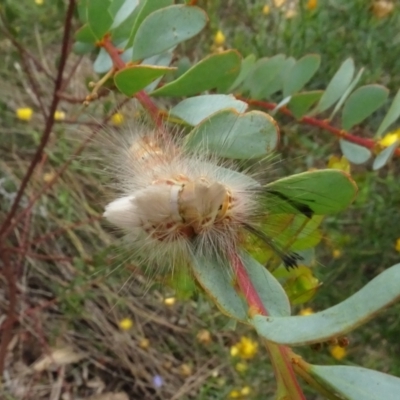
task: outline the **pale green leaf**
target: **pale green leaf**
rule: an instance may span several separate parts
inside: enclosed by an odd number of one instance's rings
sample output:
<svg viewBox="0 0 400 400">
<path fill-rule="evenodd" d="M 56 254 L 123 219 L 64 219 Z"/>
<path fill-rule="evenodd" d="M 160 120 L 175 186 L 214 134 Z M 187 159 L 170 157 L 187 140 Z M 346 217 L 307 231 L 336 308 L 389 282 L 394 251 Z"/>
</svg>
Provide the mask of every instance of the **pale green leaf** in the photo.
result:
<svg viewBox="0 0 400 400">
<path fill-rule="evenodd" d="M 392 144 L 388 147 L 378 154 L 374 161 L 372 166 L 373 170 L 377 170 L 383 167 L 390 161 L 399 145 L 399 140 L 398 140 Z"/>
<path fill-rule="evenodd" d="M 320 65 L 320 56 L 315 54 L 311 54 L 303 57 L 296 62 L 293 66 L 287 73 L 284 79 L 283 86 L 283 97 L 286 97 L 295 93 L 301 90 L 304 86 L 312 77 L 316 72 Z"/>
<path fill-rule="evenodd" d="M 399 90 L 396 95 L 389 109 L 389 110 L 381 123 L 376 134 L 376 137 L 381 137 L 381 136 L 391 124 L 392 124 L 399 118 L 400 114 L 400 90 Z"/>
<path fill-rule="evenodd" d="M 110 29 L 114 29 L 121 25 L 133 12 L 138 5 L 140 0 L 120 0 L 116 1 L 114 0 L 111 4 L 109 11 L 112 17 L 113 17 L 113 21 L 112 25 Z"/>
<path fill-rule="evenodd" d="M 153 55 L 161 53 L 182 42 L 193 37 L 203 29 L 207 22 L 207 16 L 205 12 L 198 7 L 182 5 L 173 5 L 155 11 L 145 18 L 139 27 L 133 41 L 133 48 L 132 61 L 143 59 Z"/>
<path fill-rule="evenodd" d="M 398 400 L 400 391 L 400 378 L 376 371 L 364 368 L 351 366 L 322 366 L 312 365 L 308 371 L 311 375 L 324 385 L 324 387 L 329 387 L 334 393 L 338 393 L 347 400 Z"/>
<path fill-rule="evenodd" d="M 320 99 L 323 92 L 321 91 L 310 91 L 308 92 L 303 92 L 292 95 L 288 107 L 289 109 L 297 119 L 301 119 L 305 115 L 306 115 L 310 108 Z"/>
<path fill-rule="evenodd" d="M 279 132 L 275 121 L 268 114 L 257 111 L 252 111 L 247 113 L 241 114 L 232 109 L 228 109 L 217 112 L 201 122 L 186 138 L 186 146 L 191 149 L 196 149 L 205 147 L 205 150 L 224 158 L 243 159 L 252 159 L 261 157 L 270 153 L 277 145 L 279 137 Z"/>
<path fill-rule="evenodd" d="M 341 150 L 343 154 L 348 160 L 354 164 L 363 164 L 371 158 L 372 154 L 370 150 L 364 147 L 354 143 L 341 139 L 340 144 Z"/>
<path fill-rule="evenodd" d="M 111 15 L 108 10 L 108 8 L 110 5 L 110 0 L 87 0 L 86 5 L 86 10 L 87 22 L 89 26 L 97 40 L 101 40 L 111 27 L 113 20 Z"/>
<path fill-rule="evenodd" d="M 355 125 L 361 122 L 369 116 L 386 102 L 389 93 L 388 89 L 383 86 L 375 84 L 363 86 L 354 91 L 345 102 L 342 113 L 342 125 L 345 130 L 350 130 Z"/>
<path fill-rule="evenodd" d="M 254 54 L 251 54 L 242 60 L 239 74 L 229 89 L 229 91 L 232 91 L 238 87 L 246 78 L 252 69 L 255 63 L 256 58 Z"/>
<path fill-rule="evenodd" d="M 261 336 L 273 342 L 295 346 L 323 342 L 335 337 L 343 335 L 365 323 L 377 315 L 386 307 L 392 304 L 400 299 L 400 263 L 383 272 L 356 293 L 346 300 L 326 310 L 311 315 L 276 318 L 257 315 L 253 319 L 254 325 Z"/>
<path fill-rule="evenodd" d="M 313 114 L 320 113 L 326 110 L 332 106 L 343 95 L 346 90 L 350 85 L 354 75 L 355 70 L 354 63 L 353 59 L 349 58 L 344 61 L 329 83 L 317 105 L 313 113 Z"/>
<path fill-rule="evenodd" d="M 203 95 L 189 98 L 184 100 L 171 109 L 170 114 L 171 114 L 183 120 L 187 123 L 194 126 L 200 123 L 203 119 L 208 118 L 212 114 L 223 109 L 232 108 L 241 113 L 245 111 L 248 106 L 245 102 L 238 100 L 233 95 L 222 95 L 214 94 L 212 95 Z"/>
</svg>

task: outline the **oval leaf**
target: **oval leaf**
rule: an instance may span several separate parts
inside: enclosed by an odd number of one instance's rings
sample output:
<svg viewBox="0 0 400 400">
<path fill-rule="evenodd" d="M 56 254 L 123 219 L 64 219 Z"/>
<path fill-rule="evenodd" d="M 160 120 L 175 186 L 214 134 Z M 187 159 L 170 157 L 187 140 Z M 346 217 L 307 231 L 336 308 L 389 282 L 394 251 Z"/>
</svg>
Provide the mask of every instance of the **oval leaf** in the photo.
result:
<svg viewBox="0 0 400 400">
<path fill-rule="evenodd" d="M 186 146 L 190 149 L 196 149 L 206 146 L 205 150 L 225 158 L 242 159 L 252 159 L 264 156 L 274 150 L 278 142 L 279 136 L 279 132 L 275 121 L 268 114 L 258 111 L 252 111 L 247 113 L 241 114 L 231 109 L 227 109 L 216 113 L 196 127 L 186 138 Z"/>
<path fill-rule="evenodd" d="M 377 156 L 374 161 L 372 166 L 373 170 L 377 170 L 381 168 L 387 164 L 391 159 L 393 157 L 394 153 L 399 145 L 399 140 L 398 140 L 385 149 L 380 153 Z"/>
<path fill-rule="evenodd" d="M 276 318 L 260 316 L 255 316 L 253 320 L 255 327 L 260 335 L 273 342 L 290 345 L 303 345 L 327 341 L 331 338 L 345 334 L 373 318 L 384 308 L 400 299 L 400 264 L 396 264 L 379 275 L 359 291 L 343 302 L 324 311 L 306 316 L 299 316 Z"/>
<path fill-rule="evenodd" d="M 350 58 L 343 62 L 339 69 L 335 74 L 332 79 L 329 83 L 318 104 L 315 109 L 314 113 L 320 113 L 326 110 L 332 106 L 344 93 L 351 83 L 355 72 L 354 61 Z"/>
<path fill-rule="evenodd" d="M 383 86 L 374 84 L 375 85 L 368 85 L 360 87 L 351 94 L 345 103 L 342 113 L 342 125 L 344 130 L 350 130 L 355 125 L 361 122 L 384 104 L 388 97 L 389 90 Z"/>
<path fill-rule="evenodd" d="M 297 92 L 303 88 L 305 84 L 309 81 L 318 69 L 320 65 L 320 56 L 315 54 L 311 54 L 303 57 L 295 63 L 291 69 L 287 73 L 284 80 L 283 85 L 283 97 L 289 96 Z"/>
<path fill-rule="evenodd" d="M 108 10 L 108 8 L 110 5 L 110 0 L 87 0 L 86 4 L 87 22 L 89 26 L 97 40 L 101 40 L 110 28 L 112 24 L 113 20 L 111 15 Z"/>
<path fill-rule="evenodd" d="M 173 5 L 156 11 L 147 16 L 139 27 L 133 42 L 133 50 L 132 61 L 143 59 L 150 56 L 161 53 L 178 44 L 194 36 L 202 30 L 207 22 L 207 16 L 205 12 L 197 7 L 181 5 Z"/>
<path fill-rule="evenodd" d="M 315 214 L 320 215 L 333 214 L 341 211 L 347 207 L 354 199 L 357 193 L 357 186 L 350 176 L 344 172 L 339 170 L 327 169 L 301 173 L 284 178 L 271 183 L 265 186 L 265 193 L 266 203 L 269 213 L 282 214 L 303 214 L 310 218 Z"/>
<path fill-rule="evenodd" d="M 238 52 L 234 50 L 229 50 L 221 53 L 208 56 L 192 67 L 177 79 L 172 82 L 167 84 L 153 92 L 151 96 L 188 96 L 200 93 L 215 88 L 221 92 L 226 91 L 231 85 L 236 78 L 240 70 L 241 58 Z"/>
<path fill-rule="evenodd" d="M 343 154 L 348 160 L 354 164 L 362 164 L 369 160 L 372 155 L 371 151 L 364 147 L 350 142 L 342 139 L 341 138 L 340 143 L 341 150 Z"/>
<path fill-rule="evenodd" d="M 323 366 L 311 365 L 308 372 L 319 381 L 324 383 L 324 386 L 328 386 L 332 391 L 341 395 L 347 400 L 375 400 L 379 399 L 392 400 L 396 400 L 399 398 L 400 386 L 400 379 L 390 375 L 364 368 L 349 366 Z"/>
<path fill-rule="evenodd" d="M 131 96 L 138 92 L 155 80 L 170 71 L 174 70 L 174 68 L 168 67 L 157 66 L 149 65 L 135 65 L 123 69 L 119 71 L 115 74 L 114 79 L 115 84 L 119 90 L 127 96 Z"/>
<path fill-rule="evenodd" d="M 246 78 L 252 69 L 255 63 L 256 58 L 254 54 L 251 54 L 242 60 L 239 74 L 232 85 L 229 89 L 229 91 L 232 91 L 240 85 Z"/>
<path fill-rule="evenodd" d="M 140 0 L 122 0 L 116 1 L 114 0 L 110 6 L 109 11 L 113 18 L 113 22 L 110 29 L 114 29 L 121 25 L 133 12 L 138 5 Z"/>
<path fill-rule="evenodd" d="M 245 102 L 238 100 L 233 95 L 221 95 L 215 94 L 213 95 L 205 95 L 189 98 L 184 100 L 171 109 L 170 114 L 171 114 L 183 120 L 191 125 L 197 125 L 204 119 L 218 111 L 228 108 L 234 108 L 237 112 L 242 113 L 246 110 L 248 106 Z"/>
<path fill-rule="evenodd" d="M 388 112 L 384 118 L 378 129 L 376 136 L 379 137 L 381 136 L 383 132 L 385 132 L 387 128 L 399 118 L 400 114 L 400 90 L 399 90 L 396 95 L 392 103 Z"/>
<path fill-rule="evenodd" d="M 305 92 L 294 94 L 291 98 L 288 107 L 289 109 L 297 119 L 301 119 L 317 101 L 322 97 L 323 91 L 308 91 L 310 92 Z"/>
</svg>

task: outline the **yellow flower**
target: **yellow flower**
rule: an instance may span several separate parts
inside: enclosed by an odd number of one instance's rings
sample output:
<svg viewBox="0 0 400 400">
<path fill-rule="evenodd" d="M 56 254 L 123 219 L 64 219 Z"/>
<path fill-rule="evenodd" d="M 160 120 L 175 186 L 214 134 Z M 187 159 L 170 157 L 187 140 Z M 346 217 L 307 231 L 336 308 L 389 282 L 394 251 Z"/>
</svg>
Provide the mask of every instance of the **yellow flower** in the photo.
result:
<svg viewBox="0 0 400 400">
<path fill-rule="evenodd" d="M 44 1 L 45 0 L 35 0 L 35 3 L 38 5 L 42 5 Z"/>
<path fill-rule="evenodd" d="M 333 358 L 337 359 L 335 360 L 340 360 L 344 358 L 346 355 L 346 349 L 338 345 L 336 345 L 330 348 L 330 352 Z"/>
<path fill-rule="evenodd" d="M 240 362 L 236 363 L 235 367 L 236 371 L 240 372 L 240 373 L 244 372 L 248 369 L 248 365 L 244 362 Z"/>
<path fill-rule="evenodd" d="M 55 111 L 54 115 L 54 119 L 57 121 L 61 121 L 65 119 L 65 112 L 61 111 Z"/>
<path fill-rule="evenodd" d="M 291 19 L 293 18 L 297 15 L 297 11 L 294 8 L 290 8 L 285 14 L 285 18 L 287 19 Z"/>
<path fill-rule="evenodd" d="M 308 308 L 302 309 L 299 313 L 299 315 L 304 316 L 310 315 L 314 313 L 313 309 L 309 307 Z"/>
<path fill-rule="evenodd" d="M 279 8 L 283 6 L 285 4 L 286 0 L 274 0 L 274 3 L 275 7 Z"/>
<path fill-rule="evenodd" d="M 332 252 L 332 257 L 335 259 L 337 259 L 341 257 L 342 255 L 342 253 L 340 249 L 334 249 Z"/>
<path fill-rule="evenodd" d="M 209 331 L 205 329 L 201 329 L 196 336 L 197 340 L 201 343 L 204 344 L 208 344 L 210 343 L 212 339 L 211 340 L 211 335 Z"/>
<path fill-rule="evenodd" d="M 229 398 L 240 398 L 241 394 L 240 395 L 240 391 L 236 390 L 232 390 L 229 394 Z"/>
<path fill-rule="evenodd" d="M 192 375 L 193 371 L 192 366 L 191 366 L 188 364 L 181 364 L 181 366 L 179 368 L 180 374 L 183 376 L 187 377 Z"/>
<path fill-rule="evenodd" d="M 43 176 L 43 180 L 45 183 L 49 183 L 50 182 L 54 179 L 55 175 L 54 171 L 49 173 L 45 173 Z"/>
<path fill-rule="evenodd" d="M 394 9 L 394 4 L 392 1 L 378 0 L 373 3 L 372 8 L 372 13 L 378 18 L 383 18 L 390 14 Z"/>
<path fill-rule="evenodd" d="M 317 8 L 318 0 L 308 0 L 307 5 L 306 3 L 306 8 L 309 10 L 313 10 Z"/>
<path fill-rule="evenodd" d="M 124 116 L 120 113 L 114 113 L 111 118 L 111 122 L 116 126 L 117 126 L 121 125 L 124 121 Z"/>
<path fill-rule="evenodd" d="M 16 114 L 17 118 L 23 121 L 30 121 L 32 117 L 33 113 L 33 111 L 31 108 L 27 107 L 23 108 L 19 108 L 16 110 Z"/>
<path fill-rule="evenodd" d="M 222 46 L 225 42 L 225 36 L 221 30 L 218 30 L 214 37 L 214 44 L 217 46 Z"/>
<path fill-rule="evenodd" d="M 384 147 L 388 147 L 398 140 L 400 139 L 400 128 L 388 133 L 380 140 L 379 139 L 379 144 Z"/>
<path fill-rule="evenodd" d="M 346 157 L 344 155 L 340 158 L 334 155 L 333 155 L 329 157 L 328 164 L 327 163 L 328 168 L 335 169 L 337 169 L 350 173 L 351 167 L 350 169 L 350 164 Z"/>
<path fill-rule="evenodd" d="M 250 359 L 254 357 L 257 352 L 258 348 L 258 343 L 249 338 L 243 336 L 237 344 L 231 347 L 230 352 L 231 356 L 233 357 L 237 356 L 243 359 Z"/>
<path fill-rule="evenodd" d="M 176 301 L 177 300 L 173 297 L 169 297 L 169 298 L 164 299 L 164 304 L 170 306 L 174 305 Z"/>
<path fill-rule="evenodd" d="M 262 12 L 264 15 L 268 15 L 270 12 L 270 6 L 268 5 L 264 5 L 263 10 L 262 8 Z"/>
<path fill-rule="evenodd" d="M 119 326 L 122 330 L 126 331 L 132 328 L 133 324 L 133 321 L 129 318 L 124 318 L 119 322 Z"/>
<path fill-rule="evenodd" d="M 399 252 L 400 252 L 400 239 L 399 237 L 396 241 L 395 248 L 396 251 Z"/>
<path fill-rule="evenodd" d="M 242 396 L 245 396 L 250 394 L 251 390 L 249 386 L 246 386 L 242 388 L 240 392 Z"/>
<path fill-rule="evenodd" d="M 139 343 L 139 347 L 142 347 L 140 348 L 145 349 L 149 348 L 150 344 L 150 343 L 149 339 L 146 338 L 142 338 Z"/>
</svg>

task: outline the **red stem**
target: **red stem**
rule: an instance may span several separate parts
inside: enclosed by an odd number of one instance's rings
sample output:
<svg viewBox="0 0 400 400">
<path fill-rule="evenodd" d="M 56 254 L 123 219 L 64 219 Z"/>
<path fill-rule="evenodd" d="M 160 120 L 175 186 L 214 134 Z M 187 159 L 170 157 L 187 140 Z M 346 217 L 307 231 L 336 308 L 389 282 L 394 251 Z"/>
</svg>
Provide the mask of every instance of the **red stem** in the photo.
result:
<svg viewBox="0 0 400 400">
<path fill-rule="evenodd" d="M 314 126 L 322 129 L 331 133 L 337 137 L 362 146 L 372 150 L 379 148 L 377 142 L 371 139 L 359 137 L 345 131 L 337 128 L 331 125 L 325 120 L 321 120 L 311 117 L 305 116 L 298 120 L 298 122 L 308 125 Z M 271 110 L 276 108 L 277 104 L 270 102 L 248 99 L 238 96 L 237 98 L 244 101 L 250 105 L 256 106 L 264 109 Z M 295 116 L 285 107 L 281 107 L 278 111 L 295 119 Z M 400 147 L 395 152 L 396 156 L 400 156 Z"/>
<path fill-rule="evenodd" d="M 271 357 L 271 361 L 274 366 L 276 377 L 278 381 L 280 380 L 285 384 L 285 388 L 289 393 L 291 388 L 294 389 L 296 395 L 296 399 L 306 400 L 297 379 L 291 362 L 290 350 L 287 346 L 277 345 L 266 341 L 267 348 Z M 269 314 L 263 303 L 248 274 L 247 271 L 240 258 L 235 252 L 230 255 L 231 263 L 237 279 L 237 283 L 250 308 L 249 312 L 250 316 L 259 315 L 269 316 Z M 285 371 L 280 370 L 272 353 L 276 353 L 276 349 L 285 365 Z"/>
<path fill-rule="evenodd" d="M 53 91 L 53 96 L 42 137 L 33 159 L 23 179 L 12 206 L 5 220 L 0 229 L 0 238 L 2 236 L 9 226 L 16 212 L 26 187 L 37 165 L 40 161 L 45 147 L 50 137 L 50 136 L 54 122 L 54 114 L 57 108 L 59 101 L 57 94 L 61 87 L 63 79 L 63 74 L 68 56 L 69 42 L 72 21 L 75 4 L 75 0 L 70 0 L 66 14 L 62 44 L 61 53 L 57 75 Z"/>
</svg>

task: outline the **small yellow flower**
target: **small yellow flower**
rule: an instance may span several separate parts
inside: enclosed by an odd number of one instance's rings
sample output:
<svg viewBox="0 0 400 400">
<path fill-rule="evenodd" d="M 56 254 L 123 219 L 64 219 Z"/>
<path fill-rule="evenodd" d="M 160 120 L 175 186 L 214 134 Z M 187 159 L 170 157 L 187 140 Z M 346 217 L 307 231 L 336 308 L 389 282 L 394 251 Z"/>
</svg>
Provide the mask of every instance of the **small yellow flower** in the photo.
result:
<svg viewBox="0 0 400 400">
<path fill-rule="evenodd" d="M 208 344 L 210 343 L 212 339 L 211 340 L 211 335 L 209 331 L 205 329 L 201 330 L 200 330 L 196 336 L 197 340 L 201 343 L 204 344 Z"/>
<path fill-rule="evenodd" d="M 248 365 L 244 362 L 239 362 L 237 363 L 236 363 L 235 367 L 236 371 L 242 373 L 246 371 L 248 369 Z"/>
<path fill-rule="evenodd" d="M 395 246 L 395 250 L 398 252 L 400 252 L 400 239 L 399 237 L 396 241 Z"/>
<path fill-rule="evenodd" d="M 171 297 L 164 299 L 164 304 L 168 306 L 173 306 L 175 304 L 176 300 L 174 297 Z"/>
<path fill-rule="evenodd" d="M 111 122 L 116 126 L 120 126 L 124 121 L 124 117 L 120 112 L 113 114 L 111 118 Z"/>
<path fill-rule="evenodd" d="M 270 6 L 268 5 L 264 5 L 263 10 L 262 8 L 262 12 L 264 15 L 268 15 L 270 12 Z"/>
<path fill-rule="evenodd" d="M 336 345 L 330 348 L 330 352 L 333 358 L 337 359 L 335 360 L 340 360 L 344 358 L 346 355 L 347 354 L 346 349 L 338 345 Z"/>
<path fill-rule="evenodd" d="M 327 166 L 332 169 L 338 169 L 348 173 L 352 172 L 351 171 L 350 163 L 349 162 L 345 156 L 343 156 L 340 158 L 334 155 L 333 155 L 329 157 L 329 158 Z"/>
<path fill-rule="evenodd" d="M 214 44 L 217 46 L 222 46 L 225 42 L 225 36 L 221 30 L 218 30 L 214 37 Z"/>
<path fill-rule="evenodd" d="M 279 8 L 283 6 L 285 4 L 286 0 L 274 0 L 274 3 L 275 7 Z"/>
<path fill-rule="evenodd" d="M 192 366 L 191 366 L 188 364 L 182 364 L 179 368 L 180 374 L 183 376 L 187 377 L 192 375 L 193 371 Z"/>
<path fill-rule="evenodd" d="M 35 3 L 38 5 L 42 5 L 44 2 L 44 0 L 35 0 Z"/>
<path fill-rule="evenodd" d="M 231 356 L 233 357 L 237 356 L 243 359 L 250 359 L 254 357 L 257 352 L 258 348 L 258 343 L 249 338 L 243 336 L 237 344 L 231 347 L 230 352 Z"/>
<path fill-rule="evenodd" d="M 310 307 L 302 309 L 299 313 L 299 315 L 304 316 L 310 315 L 315 313 L 314 312 L 312 308 Z"/>
<path fill-rule="evenodd" d="M 306 8 L 311 11 L 312 10 L 316 9 L 317 8 L 318 0 L 308 0 L 307 5 L 306 3 Z"/>
<path fill-rule="evenodd" d="M 250 394 L 251 390 L 249 386 L 246 386 L 242 388 L 240 392 L 242 396 L 246 396 Z"/>
<path fill-rule="evenodd" d="M 27 107 L 23 108 L 19 108 L 16 110 L 16 114 L 17 118 L 23 121 L 30 121 L 32 117 L 33 113 L 33 111 L 31 108 Z"/>
<path fill-rule="evenodd" d="M 121 330 L 127 331 L 132 328 L 133 324 L 133 321 L 129 318 L 124 318 L 119 322 L 119 326 Z"/>
<path fill-rule="evenodd" d="M 342 251 L 339 249 L 334 249 L 332 252 L 332 257 L 335 259 L 337 259 L 341 257 L 342 255 Z"/>
<path fill-rule="evenodd" d="M 241 394 L 239 390 L 232 390 L 229 394 L 229 398 L 234 398 L 232 399 L 239 398 L 241 397 Z"/>
<path fill-rule="evenodd" d="M 61 121 L 65 119 L 66 115 L 65 112 L 61 111 L 55 111 L 54 115 L 54 119 L 57 121 Z"/>
<path fill-rule="evenodd" d="M 141 347 L 143 349 L 148 349 L 150 345 L 150 340 L 146 338 L 142 338 L 139 343 L 139 347 Z"/>
<path fill-rule="evenodd" d="M 372 8 L 372 13 L 378 18 L 383 18 L 390 14 L 394 9 L 394 4 L 392 1 L 378 0 L 373 3 Z"/>
<path fill-rule="evenodd" d="M 398 140 L 400 139 L 400 128 L 388 133 L 380 140 L 379 139 L 379 144 L 384 147 L 388 147 Z"/>
<path fill-rule="evenodd" d="M 297 14 L 297 12 L 294 8 L 290 8 L 290 9 L 286 11 L 285 16 L 286 19 L 290 19 L 294 18 Z"/>
<path fill-rule="evenodd" d="M 45 183 L 49 183 L 50 182 L 54 179 L 55 175 L 54 171 L 49 173 L 45 173 L 43 176 L 43 180 Z"/>
</svg>

